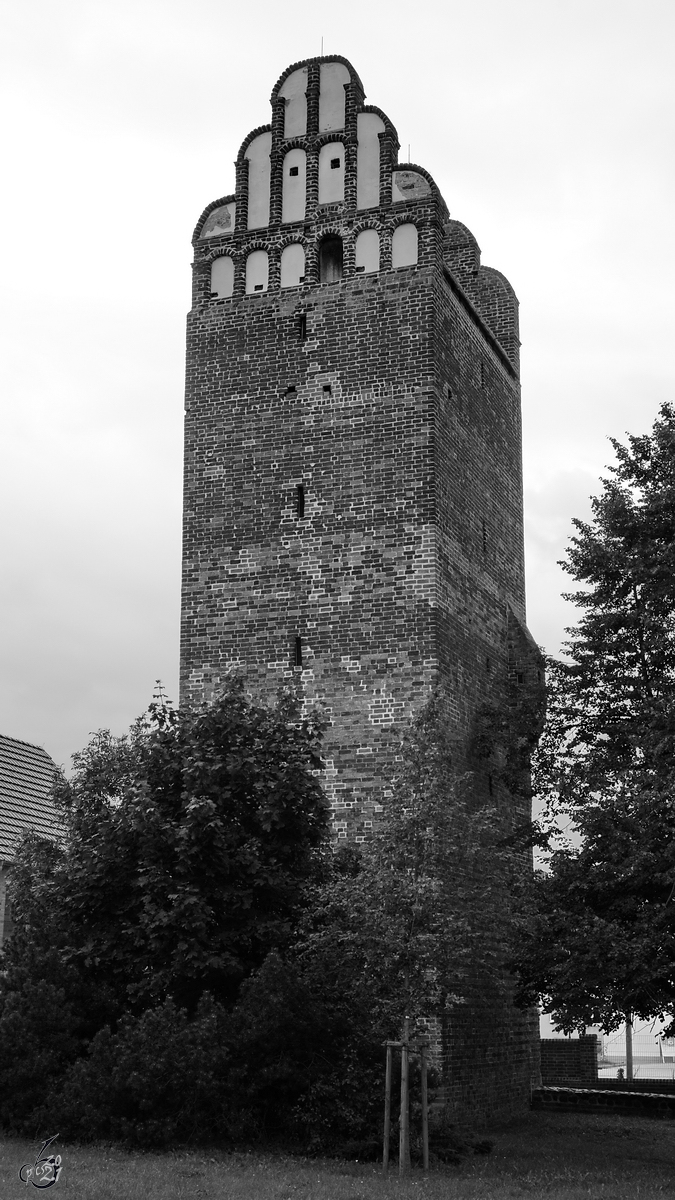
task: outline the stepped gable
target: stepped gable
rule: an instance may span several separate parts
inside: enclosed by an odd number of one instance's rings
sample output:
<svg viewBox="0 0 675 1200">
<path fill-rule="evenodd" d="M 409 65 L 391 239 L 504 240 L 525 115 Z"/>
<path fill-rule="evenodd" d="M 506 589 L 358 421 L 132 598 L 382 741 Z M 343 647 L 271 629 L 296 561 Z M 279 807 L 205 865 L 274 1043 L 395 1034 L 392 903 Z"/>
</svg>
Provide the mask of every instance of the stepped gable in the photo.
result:
<svg viewBox="0 0 675 1200">
<path fill-rule="evenodd" d="M 245 272 L 245 261 L 255 249 L 268 256 L 267 274 L 252 286 L 264 290 L 316 282 L 321 277 L 316 242 L 330 232 L 344 239 L 343 273 L 369 270 L 367 245 L 364 238 L 359 262 L 358 235 L 370 229 L 379 232 L 379 265 L 383 270 L 392 265 L 392 238 L 397 225 L 414 221 L 421 239 L 419 263 L 430 263 L 435 251 L 441 250 L 446 271 L 518 373 L 519 365 L 518 302 L 512 286 L 500 272 L 481 265 L 478 243 L 466 226 L 450 217 L 448 207 L 430 173 L 421 165 L 398 162 L 399 140 L 395 126 L 381 109 L 365 103 L 364 87 L 352 64 L 342 56 L 324 56 L 293 64 L 283 72 L 271 94 L 272 122 L 255 128 L 244 138 L 236 158 L 236 191 L 211 202 L 202 213 L 193 234 L 197 262 L 209 268 L 216 258 L 222 259 L 214 281 L 210 271 L 196 272 L 196 301 L 215 298 L 222 298 L 250 291 Z M 284 280 L 283 251 L 294 245 L 302 249 L 286 255 L 287 274 Z M 299 266 L 293 279 L 293 258 Z"/>
</svg>

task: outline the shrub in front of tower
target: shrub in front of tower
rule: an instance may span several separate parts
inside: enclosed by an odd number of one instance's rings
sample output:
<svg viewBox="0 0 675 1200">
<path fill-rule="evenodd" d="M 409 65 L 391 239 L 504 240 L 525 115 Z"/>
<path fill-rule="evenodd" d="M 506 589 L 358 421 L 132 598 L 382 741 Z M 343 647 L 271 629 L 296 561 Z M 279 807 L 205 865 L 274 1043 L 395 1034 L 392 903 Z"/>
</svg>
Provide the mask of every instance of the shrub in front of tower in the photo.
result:
<svg viewBox="0 0 675 1200">
<path fill-rule="evenodd" d="M 298 699 L 286 693 L 273 708 L 253 704 L 235 679 L 212 704 L 176 713 L 160 698 L 125 739 L 100 733 L 76 759 L 73 779 L 61 781 L 57 794 L 68 832 L 64 849 L 28 838 L 18 856 L 11 889 L 16 925 L 3 953 L 0 980 L 0 1120 L 15 1130 L 32 1129 L 31 1112 L 107 1024 L 115 1034 L 119 1020 L 140 1017 L 169 999 L 192 1015 L 205 991 L 226 1007 L 233 1005 L 243 981 L 264 962 L 271 950 L 288 944 L 297 925 L 307 885 L 319 868 L 327 825 L 327 809 L 318 777 L 321 723 L 302 713 Z"/>
<path fill-rule="evenodd" d="M 477 801 L 470 774 L 458 772 L 441 694 L 424 707 L 403 739 L 399 769 L 378 832 L 360 848 L 349 846 L 337 850 L 323 879 L 315 885 L 293 944 L 281 955 L 275 952 L 243 986 L 231 1023 L 231 1076 L 248 1116 L 255 1114 L 259 1135 L 319 1151 L 338 1152 L 347 1147 L 361 1159 L 374 1151 L 381 1136 L 385 1041 L 399 1039 L 404 1016 L 421 1032 L 432 1028 L 435 1050 L 442 1054 L 450 1012 L 462 1006 L 474 987 L 500 989 L 506 986 L 500 959 L 514 930 L 515 879 L 522 875 L 522 850 L 511 838 L 513 818 L 508 810 Z"/>
</svg>

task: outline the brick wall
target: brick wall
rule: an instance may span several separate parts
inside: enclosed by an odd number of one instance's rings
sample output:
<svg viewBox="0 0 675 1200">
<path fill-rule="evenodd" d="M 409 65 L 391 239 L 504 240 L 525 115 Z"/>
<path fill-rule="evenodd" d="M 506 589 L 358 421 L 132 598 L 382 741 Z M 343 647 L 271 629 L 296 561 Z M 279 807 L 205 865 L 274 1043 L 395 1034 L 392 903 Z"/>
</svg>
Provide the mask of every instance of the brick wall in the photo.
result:
<svg viewBox="0 0 675 1200">
<path fill-rule="evenodd" d="M 273 91 L 271 224 L 247 232 L 248 181 L 245 139 L 237 163 L 237 192 L 215 203 L 237 202 L 236 232 L 201 237 L 211 204 L 195 229 L 193 305 L 188 321 L 181 681 L 182 702 L 212 693 L 231 668 L 244 672 L 252 693 L 271 699 L 282 682 L 297 680 L 308 699 L 324 703 L 331 722 L 325 745 L 325 785 L 331 803 L 336 838 L 363 840 L 379 819 L 401 727 L 441 679 L 452 697 L 453 735 L 465 766 L 476 713 L 501 695 L 509 678 L 531 683 L 540 665 L 525 626 L 519 381 L 517 373 L 517 302 L 506 281 L 481 285 L 479 256 L 465 262 L 448 232 L 447 208 L 427 171 L 405 164 L 418 181 L 407 200 L 392 201 L 391 175 L 399 139 L 387 117 L 380 138 L 380 204 L 362 213 L 356 210 L 356 119 L 364 100 L 357 76 L 347 88 L 346 128 L 329 135 L 345 144 L 345 203 L 317 206 L 317 158 L 323 136 L 317 134 L 319 64 L 315 59 L 308 66 L 308 132 L 291 143 L 307 150 L 307 197 L 304 223 L 281 225 L 280 172 L 284 157 L 283 114 Z M 514 1012 L 506 991 L 476 980 L 473 1003 L 452 1015 L 445 1037 L 452 1104 L 475 1112 L 506 1111 L 526 1104 L 539 1053 L 531 1018 Z M 328 232 L 343 237 L 343 278 L 331 284 L 319 282 L 319 243 Z M 391 269 L 391 238 L 401 222 L 416 224 L 419 248 L 417 265 Z M 280 254 L 291 239 L 301 243 L 307 259 L 302 285 L 280 289 Z M 360 275 L 355 266 L 355 238 L 363 227 L 379 231 L 380 271 Z M 245 255 L 262 247 L 269 255 L 269 290 L 245 295 Z M 234 294 L 220 299 L 210 295 L 211 262 L 221 253 L 234 260 Z M 488 768 L 475 773 L 479 793 L 493 792 Z M 303 487 L 304 513 L 298 513 L 298 486 Z M 303 662 L 294 663 L 298 638 Z M 519 803 L 504 792 L 503 804 Z"/>
<path fill-rule="evenodd" d="M 580 1086 L 591 1086 L 598 1082 L 598 1040 L 596 1035 L 588 1035 L 578 1039 L 541 1039 L 541 1067 L 542 1085 L 555 1085 L 574 1084 Z"/>
</svg>

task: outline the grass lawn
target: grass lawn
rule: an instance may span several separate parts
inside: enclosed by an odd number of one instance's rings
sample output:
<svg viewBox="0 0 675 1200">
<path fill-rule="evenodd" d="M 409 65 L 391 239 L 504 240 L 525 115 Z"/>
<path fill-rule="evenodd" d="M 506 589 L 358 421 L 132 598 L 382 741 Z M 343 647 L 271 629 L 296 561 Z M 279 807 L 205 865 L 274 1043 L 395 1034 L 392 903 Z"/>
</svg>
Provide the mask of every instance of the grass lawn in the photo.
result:
<svg viewBox="0 0 675 1200">
<path fill-rule="evenodd" d="M 55 1143 L 53 1150 L 62 1154 L 63 1172 L 49 1197 L 64 1194 L 72 1200 L 173 1200 L 184 1198 L 223 1200 L 379 1200 L 386 1197 L 407 1198 L 424 1196 L 432 1200 L 509 1200 L 520 1197 L 574 1200 L 593 1196 L 607 1200 L 650 1200 L 675 1195 L 675 1122 L 606 1115 L 532 1113 L 520 1120 L 488 1131 L 496 1146 L 490 1156 L 470 1157 L 458 1167 L 437 1167 L 426 1178 L 416 1169 L 405 1182 L 398 1179 L 395 1165 L 386 1181 L 377 1165 L 327 1160 L 311 1160 L 259 1153 L 227 1153 L 217 1150 L 191 1153 L 131 1154 L 122 1151 Z M 32 1162 L 39 1147 L 23 1140 L 1 1139 L 0 1144 L 0 1200 L 37 1195 L 32 1185 L 19 1182 L 18 1171 L 23 1162 Z"/>
</svg>

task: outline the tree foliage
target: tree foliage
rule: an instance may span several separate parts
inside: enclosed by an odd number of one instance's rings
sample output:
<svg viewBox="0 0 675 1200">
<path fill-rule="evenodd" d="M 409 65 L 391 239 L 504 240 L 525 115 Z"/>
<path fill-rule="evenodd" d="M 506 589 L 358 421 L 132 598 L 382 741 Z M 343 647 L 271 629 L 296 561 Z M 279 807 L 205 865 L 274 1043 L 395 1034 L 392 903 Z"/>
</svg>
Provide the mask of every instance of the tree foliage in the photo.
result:
<svg viewBox="0 0 675 1200">
<path fill-rule="evenodd" d="M 64 817 L 65 835 L 61 847 L 29 835 L 19 849 L 10 880 L 15 929 L 2 954 L 0 986 L 0 1117 L 15 1121 L 31 1111 L 49 1076 L 58 1076 L 106 1024 L 113 1026 L 125 1013 L 140 1014 L 169 998 L 192 1012 L 206 990 L 228 1005 L 234 1003 L 241 983 L 273 950 L 288 943 L 297 923 L 307 885 L 319 869 L 328 813 L 318 778 L 321 721 L 302 714 L 299 699 L 285 694 L 274 709 L 252 704 L 234 679 L 217 701 L 198 710 L 175 712 L 161 698 L 124 739 L 100 733 L 76 759 L 73 779 L 59 781 L 56 798 Z"/>
<path fill-rule="evenodd" d="M 147 1145 L 220 1134 L 236 1142 L 264 1138 L 334 1151 L 347 1143 L 359 1157 L 376 1151 L 382 1098 L 383 1040 L 400 1036 L 402 1019 L 442 1021 L 480 979 L 504 989 L 503 942 L 514 926 L 515 881 L 523 878 L 523 851 L 512 844 L 512 808 L 478 801 L 472 776 L 457 772 L 444 699 L 440 693 L 420 712 L 403 740 L 380 826 L 363 847 L 325 848 L 326 808 L 317 775 L 321 723 L 287 696 L 274 711 L 250 703 L 234 681 L 219 700 L 195 712 L 174 713 L 160 700 L 123 740 L 100 733 L 77 759 L 73 778 L 58 785 L 67 836 L 61 849 L 29 837 L 18 855 L 13 881 L 16 922 L 0 975 L 0 1119 L 19 1133 L 51 1128 L 57 1117 L 62 1133 L 79 1138 L 110 1137 Z"/>
<path fill-rule="evenodd" d="M 547 804 L 550 833 L 565 825 L 572 836 L 564 843 L 554 840 L 548 873 L 540 873 L 536 882 L 536 915 L 519 957 L 524 998 L 544 997 L 545 1007 L 565 1030 L 596 1022 L 614 1029 L 629 1011 L 642 1017 L 675 1012 L 675 615 L 675 411 L 664 405 L 650 435 L 630 436 L 626 447 L 612 439 L 617 460 L 592 503 L 592 522 L 574 521 L 576 531 L 563 566 L 581 587 L 568 597 L 581 612 L 577 626 L 568 631 L 564 660 L 548 663 L 548 722 L 535 763 L 536 788 Z"/>
</svg>

